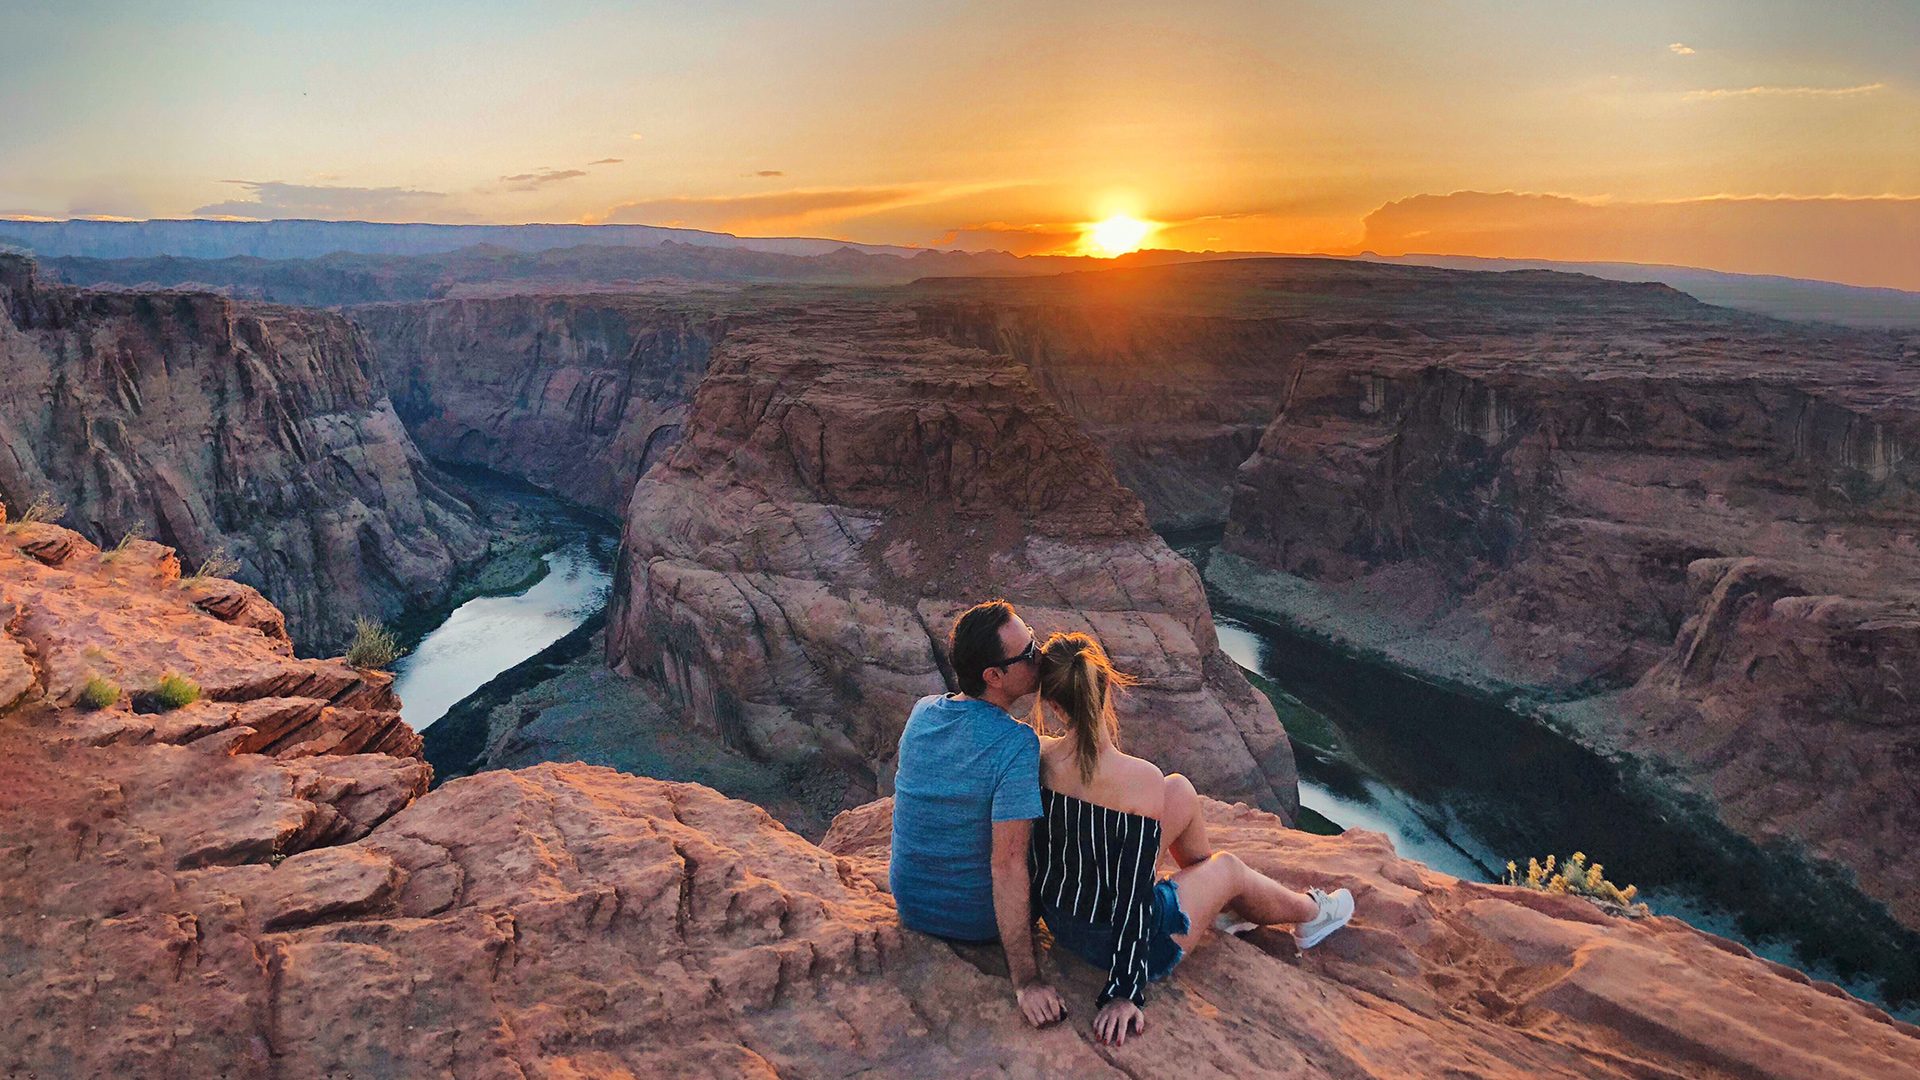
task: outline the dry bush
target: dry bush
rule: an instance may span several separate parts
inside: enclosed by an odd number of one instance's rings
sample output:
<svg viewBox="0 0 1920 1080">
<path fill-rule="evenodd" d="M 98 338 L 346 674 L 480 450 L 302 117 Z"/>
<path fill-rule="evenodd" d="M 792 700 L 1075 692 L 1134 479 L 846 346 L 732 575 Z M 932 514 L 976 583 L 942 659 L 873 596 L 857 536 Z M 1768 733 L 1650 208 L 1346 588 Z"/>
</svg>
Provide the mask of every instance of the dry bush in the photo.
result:
<svg viewBox="0 0 1920 1080">
<path fill-rule="evenodd" d="M 382 625 L 368 618 L 360 617 L 355 621 L 355 637 L 346 654 L 346 660 L 352 666 L 365 670 L 386 670 L 401 654 L 397 639 Z"/>
</svg>

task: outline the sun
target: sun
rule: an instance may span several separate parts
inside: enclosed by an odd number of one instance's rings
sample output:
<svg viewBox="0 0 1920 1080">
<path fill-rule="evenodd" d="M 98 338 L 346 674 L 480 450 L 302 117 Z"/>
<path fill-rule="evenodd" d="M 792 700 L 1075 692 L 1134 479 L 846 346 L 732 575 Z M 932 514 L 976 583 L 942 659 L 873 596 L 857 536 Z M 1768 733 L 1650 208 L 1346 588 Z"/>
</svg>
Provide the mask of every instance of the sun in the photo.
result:
<svg viewBox="0 0 1920 1080">
<path fill-rule="evenodd" d="M 1125 215 L 1115 215 L 1092 226 L 1086 240 L 1093 252 L 1108 257 L 1118 256 L 1137 250 L 1154 228 L 1153 224 Z"/>
</svg>

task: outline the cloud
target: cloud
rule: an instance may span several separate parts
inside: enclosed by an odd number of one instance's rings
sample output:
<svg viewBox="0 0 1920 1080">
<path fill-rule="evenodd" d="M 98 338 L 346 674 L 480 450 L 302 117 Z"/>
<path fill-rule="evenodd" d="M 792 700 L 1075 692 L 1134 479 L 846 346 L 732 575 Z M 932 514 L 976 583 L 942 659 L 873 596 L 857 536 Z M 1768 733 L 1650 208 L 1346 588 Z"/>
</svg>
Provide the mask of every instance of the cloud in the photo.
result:
<svg viewBox="0 0 1920 1080">
<path fill-rule="evenodd" d="M 542 169 L 532 172 L 500 177 L 502 181 L 508 183 L 510 191 L 533 191 L 552 184 L 588 175 L 584 170 L 576 169 L 560 170 Z"/>
<path fill-rule="evenodd" d="M 1920 195 L 1846 196 L 1713 196 L 1665 201 L 1589 200 L 1537 193 L 1468 191 L 1442 195 L 1422 195 L 1387 203 L 1366 216 L 1360 248 L 1384 255 L 1446 254 L 1581 261 L 1616 261 L 1694 266 L 1733 272 L 1769 274 L 1920 291 Z"/>
<path fill-rule="evenodd" d="M 1076 246 L 1086 230 L 1085 224 L 1069 222 L 1013 224 L 998 220 L 955 227 L 930 242 L 929 246 L 970 251 L 1000 250 L 1019 255 L 1060 253 Z"/>
<path fill-rule="evenodd" d="M 1685 100 L 1693 101 L 1772 97 L 1828 98 L 1845 98 L 1874 93 L 1887 88 L 1885 83 L 1876 82 L 1857 86 L 1833 88 L 1798 86 L 1756 86 L 1734 89 L 1713 89 L 1690 91 L 1683 96 Z"/>
<path fill-rule="evenodd" d="M 623 163 L 624 159 L 612 157 L 600 159 L 587 163 L 591 166 L 594 166 Z"/>
<path fill-rule="evenodd" d="M 787 174 L 780 170 L 760 170 L 750 175 L 761 177 L 783 177 Z"/>
<path fill-rule="evenodd" d="M 232 180 L 224 182 L 246 189 L 252 197 L 207 205 L 192 211 L 193 216 L 257 219 L 310 218 L 329 220 L 411 221 L 427 219 L 455 222 L 472 220 L 472 215 L 451 206 L 446 193 L 391 187 L 380 188 L 300 185 L 271 181 Z"/>
<path fill-rule="evenodd" d="M 800 189 L 739 196 L 673 197 L 635 201 L 616 205 L 600 215 L 588 215 L 587 223 L 648 224 L 731 230 L 780 223 L 795 225 L 825 217 L 844 217 L 903 203 L 924 195 L 924 188 L 898 186 L 836 189 Z"/>
<path fill-rule="evenodd" d="M 1677 55 L 1694 55 L 1697 51 L 1693 48 L 1683 43 L 1676 42 L 1669 45 L 1668 47 L 1670 51 Z"/>
</svg>

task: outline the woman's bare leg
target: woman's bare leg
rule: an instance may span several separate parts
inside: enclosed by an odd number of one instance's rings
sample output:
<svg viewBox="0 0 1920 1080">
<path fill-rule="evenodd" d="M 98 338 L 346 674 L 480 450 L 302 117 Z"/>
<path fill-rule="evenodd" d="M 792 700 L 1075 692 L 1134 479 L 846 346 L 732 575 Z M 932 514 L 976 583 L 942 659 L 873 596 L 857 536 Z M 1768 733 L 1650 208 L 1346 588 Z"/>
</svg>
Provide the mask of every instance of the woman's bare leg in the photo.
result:
<svg viewBox="0 0 1920 1080">
<path fill-rule="evenodd" d="M 1199 796 L 1191 782 L 1184 776 L 1176 773 L 1165 777 L 1164 803 L 1161 817 L 1162 831 L 1162 856 L 1171 851 L 1177 866 L 1184 868 L 1204 861 L 1213 854 L 1207 834 Z"/>
<path fill-rule="evenodd" d="M 1318 905 L 1309 896 L 1293 891 L 1252 869 L 1231 852 L 1220 852 L 1173 875 L 1182 908 L 1191 923 L 1189 933 L 1173 936 L 1176 943 L 1190 952 L 1221 911 L 1229 907 L 1250 921 L 1260 924 L 1297 924 L 1312 919 L 1318 912 Z"/>
</svg>

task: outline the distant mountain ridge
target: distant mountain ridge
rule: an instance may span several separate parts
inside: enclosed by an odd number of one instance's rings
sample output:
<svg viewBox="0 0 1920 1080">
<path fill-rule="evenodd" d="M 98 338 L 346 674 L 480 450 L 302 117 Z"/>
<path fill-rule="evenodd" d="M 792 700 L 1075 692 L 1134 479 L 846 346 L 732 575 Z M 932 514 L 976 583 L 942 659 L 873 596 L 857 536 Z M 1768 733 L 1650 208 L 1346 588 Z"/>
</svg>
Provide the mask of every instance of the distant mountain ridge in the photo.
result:
<svg viewBox="0 0 1920 1080">
<path fill-rule="evenodd" d="M 1920 328 L 1920 292 L 1770 275 L 1745 274 L 1674 265 L 1615 262 L 1564 262 L 1550 260 L 1423 254 L 1384 257 L 1368 252 L 1354 258 L 1359 260 L 1486 272 L 1541 270 L 1583 274 L 1608 280 L 1664 283 L 1707 303 L 1794 321 L 1826 322 L 1863 329 Z"/>
<path fill-rule="evenodd" d="M 76 256 L 109 259 L 173 256 L 208 260 L 245 256 L 266 259 L 313 259 L 338 252 L 397 255 L 445 253 L 482 244 L 530 252 L 588 244 L 623 247 L 651 247 L 669 240 L 699 246 L 728 247 L 801 256 L 826 254 L 847 246 L 868 254 L 913 255 L 917 249 L 890 245 L 874 245 L 819 238 L 744 238 L 724 233 L 649 225 L 530 224 L 514 225 L 342 222 L 299 219 L 252 221 L 165 219 L 139 221 L 0 219 L 0 239 L 16 238 L 42 256 Z"/>
<path fill-rule="evenodd" d="M 552 224 L 493 225 L 345 222 L 298 219 L 255 221 L 176 219 L 133 221 L 0 219 L 0 249 L 32 254 L 70 284 L 206 288 L 252 299 L 320 306 L 387 300 L 419 299 L 506 288 L 537 291 L 655 279 L 860 285 L 898 284 L 924 277 L 1021 276 L 1279 254 L 1145 249 L 1116 259 L 941 250 L 802 237 L 751 237 L 667 226 Z M 1418 254 L 1379 256 L 1369 252 L 1340 258 L 1487 272 L 1547 270 L 1621 281 L 1661 282 L 1710 304 L 1791 320 L 1872 329 L 1920 329 L 1920 293 L 1672 265 Z"/>
</svg>

